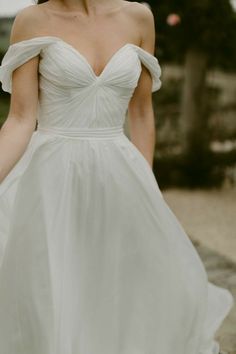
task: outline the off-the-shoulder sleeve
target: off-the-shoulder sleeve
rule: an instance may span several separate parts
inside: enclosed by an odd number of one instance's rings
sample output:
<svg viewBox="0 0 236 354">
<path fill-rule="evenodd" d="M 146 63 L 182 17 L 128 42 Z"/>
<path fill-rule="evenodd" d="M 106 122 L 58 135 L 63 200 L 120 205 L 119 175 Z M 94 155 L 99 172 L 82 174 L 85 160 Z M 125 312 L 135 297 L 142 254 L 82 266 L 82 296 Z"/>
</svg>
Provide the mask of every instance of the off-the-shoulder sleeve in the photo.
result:
<svg viewBox="0 0 236 354">
<path fill-rule="evenodd" d="M 7 92 L 12 93 L 12 74 L 14 70 L 31 59 L 39 54 L 41 50 L 51 42 L 50 38 L 44 38 L 39 37 L 17 42 L 9 46 L 7 51 L 4 56 L 1 63 L 0 70 L 0 81 L 2 84 L 2 89 Z"/>
<path fill-rule="evenodd" d="M 140 59 L 144 66 L 149 70 L 152 77 L 152 92 L 159 90 L 162 84 L 161 79 L 160 81 L 161 73 L 162 73 L 160 65 L 158 59 L 150 53 L 146 51 L 140 47 L 136 46 L 137 51 Z"/>
</svg>

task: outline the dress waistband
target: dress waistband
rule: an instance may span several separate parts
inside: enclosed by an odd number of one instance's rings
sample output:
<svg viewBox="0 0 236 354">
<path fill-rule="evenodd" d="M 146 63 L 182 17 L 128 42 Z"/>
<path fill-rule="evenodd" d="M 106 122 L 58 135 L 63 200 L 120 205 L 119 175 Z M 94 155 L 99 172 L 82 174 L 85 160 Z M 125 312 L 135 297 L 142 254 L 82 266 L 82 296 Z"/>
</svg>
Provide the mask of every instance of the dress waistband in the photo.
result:
<svg viewBox="0 0 236 354">
<path fill-rule="evenodd" d="M 37 130 L 40 132 L 56 135 L 67 138 L 74 138 L 87 139 L 91 138 L 96 139 L 112 138 L 117 137 L 125 133 L 122 126 L 116 127 L 94 128 L 82 128 L 78 129 L 76 128 L 70 129 L 54 127 L 42 127 L 38 124 Z"/>
</svg>

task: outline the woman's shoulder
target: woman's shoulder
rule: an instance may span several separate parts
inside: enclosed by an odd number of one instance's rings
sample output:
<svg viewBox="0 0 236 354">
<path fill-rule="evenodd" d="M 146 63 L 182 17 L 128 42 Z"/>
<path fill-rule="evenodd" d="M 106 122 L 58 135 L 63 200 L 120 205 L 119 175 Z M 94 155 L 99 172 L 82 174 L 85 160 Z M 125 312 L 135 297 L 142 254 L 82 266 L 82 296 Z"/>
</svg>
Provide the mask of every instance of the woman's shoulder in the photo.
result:
<svg viewBox="0 0 236 354">
<path fill-rule="evenodd" d="M 36 5 L 31 5 L 23 9 L 18 12 L 15 18 L 11 29 L 10 40 L 10 44 L 12 44 L 24 40 L 30 39 L 37 35 L 42 29 L 45 25 L 46 21 L 46 17 L 47 15 L 40 6 Z"/>
<path fill-rule="evenodd" d="M 125 4 L 126 2 L 126 7 L 125 5 L 124 9 L 127 13 L 128 14 L 140 22 L 153 21 L 153 19 L 154 17 L 151 9 L 147 3 L 143 3 L 127 1 L 124 1 Z"/>
<path fill-rule="evenodd" d="M 150 45 L 150 50 L 152 50 L 154 39 L 155 41 L 155 21 L 153 13 L 151 9 L 147 4 L 143 3 L 133 2 L 126 2 L 131 4 L 125 8 L 126 11 L 128 15 L 130 21 L 129 22 L 134 24 L 137 29 L 137 33 L 139 33 L 140 34 L 141 42 L 146 42 L 146 40 L 152 44 L 146 46 L 149 47 Z"/>
</svg>

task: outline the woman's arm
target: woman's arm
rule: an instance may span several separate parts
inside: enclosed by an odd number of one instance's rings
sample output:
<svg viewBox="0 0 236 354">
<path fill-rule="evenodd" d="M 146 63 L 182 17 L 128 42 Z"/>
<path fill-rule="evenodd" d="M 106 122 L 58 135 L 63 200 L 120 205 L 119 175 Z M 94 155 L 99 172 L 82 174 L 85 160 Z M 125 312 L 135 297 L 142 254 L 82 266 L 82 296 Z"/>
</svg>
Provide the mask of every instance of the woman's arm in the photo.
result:
<svg viewBox="0 0 236 354">
<path fill-rule="evenodd" d="M 31 59 L 16 69 L 15 70 L 12 75 L 12 89 L 9 113 L 0 131 L 0 183 L 2 182 L 21 157 L 26 149 L 36 125 L 38 98 L 38 56 Z M 30 37 L 30 28 L 32 28 L 32 17 L 29 22 L 29 16 L 28 12 L 23 11 L 18 15 L 17 15 L 12 28 L 10 40 L 11 44 Z"/>
<path fill-rule="evenodd" d="M 143 66 L 143 68 L 138 85 L 135 90 L 133 97 L 131 99 L 129 106 L 128 113 L 130 136 L 131 140 L 147 160 L 152 168 L 153 164 L 154 152 L 156 139 L 155 124 L 155 120 L 152 101 L 152 80 L 151 75 L 147 68 Z M 153 14 L 150 9 L 143 5 L 142 8 L 141 20 L 139 17 L 139 26 L 142 38 L 142 43 L 141 47 L 152 54 L 154 54 L 155 46 L 155 26 Z"/>
</svg>

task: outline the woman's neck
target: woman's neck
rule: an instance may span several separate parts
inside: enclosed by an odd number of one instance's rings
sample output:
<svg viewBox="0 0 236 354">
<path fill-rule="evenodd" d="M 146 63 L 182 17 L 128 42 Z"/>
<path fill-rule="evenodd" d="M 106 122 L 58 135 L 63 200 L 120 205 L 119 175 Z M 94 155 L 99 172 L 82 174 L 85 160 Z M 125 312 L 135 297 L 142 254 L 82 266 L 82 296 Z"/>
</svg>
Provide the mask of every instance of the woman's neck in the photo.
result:
<svg viewBox="0 0 236 354">
<path fill-rule="evenodd" d="M 115 5 L 119 6 L 124 1 L 120 0 L 50 0 L 47 2 L 51 5 L 51 9 L 72 12 L 80 12 L 84 13 L 88 15 L 93 14 L 98 14 L 104 11 L 114 8 Z"/>
</svg>

